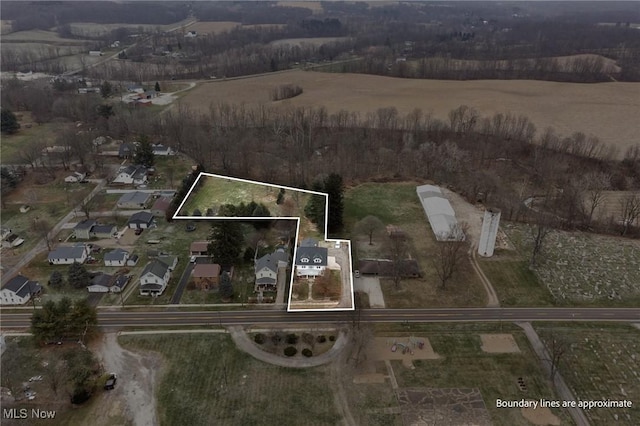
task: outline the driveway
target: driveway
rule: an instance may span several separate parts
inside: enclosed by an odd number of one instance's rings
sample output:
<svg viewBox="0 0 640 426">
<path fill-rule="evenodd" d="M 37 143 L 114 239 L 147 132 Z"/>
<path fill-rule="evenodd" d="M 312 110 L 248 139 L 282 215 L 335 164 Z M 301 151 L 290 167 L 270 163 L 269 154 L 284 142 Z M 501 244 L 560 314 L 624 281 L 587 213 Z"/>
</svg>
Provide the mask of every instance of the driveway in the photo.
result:
<svg viewBox="0 0 640 426">
<path fill-rule="evenodd" d="M 370 308 L 385 308 L 385 304 L 383 294 L 381 290 L 379 278 L 375 277 L 363 277 L 359 278 L 354 278 L 354 289 L 365 293 L 368 295 Z"/>
<path fill-rule="evenodd" d="M 183 273 L 177 288 L 172 296 L 170 304 L 179 304 L 181 298 L 190 276 L 196 264 L 189 262 Z"/>
<path fill-rule="evenodd" d="M 331 245 L 328 247 L 328 256 L 335 256 L 336 263 L 341 267 L 340 271 L 342 286 L 342 293 L 338 307 L 343 308 L 349 308 L 353 306 L 353 295 L 351 287 L 352 273 L 349 257 L 350 244 L 346 242 L 341 242 L 340 248 L 335 248 L 334 242 L 330 242 Z"/>
</svg>

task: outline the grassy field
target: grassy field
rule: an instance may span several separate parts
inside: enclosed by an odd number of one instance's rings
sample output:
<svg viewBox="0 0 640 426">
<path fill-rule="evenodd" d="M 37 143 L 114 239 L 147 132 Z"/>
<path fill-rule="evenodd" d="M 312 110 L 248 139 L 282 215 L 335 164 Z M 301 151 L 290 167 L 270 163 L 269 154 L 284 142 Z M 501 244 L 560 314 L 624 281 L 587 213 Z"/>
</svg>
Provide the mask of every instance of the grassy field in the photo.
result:
<svg viewBox="0 0 640 426">
<path fill-rule="evenodd" d="M 30 112 L 18 112 L 16 115 L 21 126 L 20 130 L 16 134 L 10 135 L 2 135 L 2 144 L 0 144 L 0 154 L 3 163 L 22 163 L 19 156 L 20 150 L 28 150 L 28 147 L 35 144 L 41 144 L 43 147 L 53 145 L 57 135 L 66 128 L 70 126 L 69 124 L 52 122 L 39 125 L 33 122 Z M 25 126 L 31 126 L 29 129 Z"/>
<path fill-rule="evenodd" d="M 322 45 L 342 41 L 346 41 L 350 39 L 349 37 L 311 37 L 307 38 L 295 38 L 275 40 L 269 44 L 276 46 L 281 46 L 286 45 L 295 46 L 312 45 L 318 47 Z"/>
<path fill-rule="evenodd" d="M 530 347 L 524 333 L 517 327 L 511 324 L 421 324 L 408 327 L 397 325 L 380 325 L 375 328 L 379 335 L 384 329 L 385 335 L 402 336 L 420 335 L 428 337 L 433 349 L 441 358 L 434 360 L 419 360 L 413 362 L 415 369 L 408 368 L 399 361 L 392 361 L 393 368 L 400 387 L 458 388 L 479 388 L 494 425 L 514 426 L 531 424 L 521 416 L 519 409 L 495 408 L 495 402 L 498 398 L 506 400 L 533 399 L 558 399 L 540 367 L 538 359 Z M 506 333 L 512 334 L 521 352 L 499 354 L 482 352 L 479 334 Z M 559 409 L 552 412 L 560 418 L 563 424 L 572 424 L 570 417 Z M 526 381 L 527 392 L 520 391 L 516 381 L 520 376 Z"/>
<path fill-rule="evenodd" d="M 71 39 L 60 37 L 57 32 L 41 30 L 31 30 L 27 31 L 20 31 L 9 34 L 3 36 L 3 42 L 22 41 L 20 42 L 31 41 L 76 45 L 81 44 L 88 41 L 87 40 Z"/>
<path fill-rule="evenodd" d="M 223 81 L 199 86 L 183 98 L 183 102 L 206 113 L 214 95 L 216 102 L 223 101 L 248 105 L 271 105 L 269 90 L 282 84 L 297 84 L 304 89 L 303 95 L 278 103 L 283 105 L 326 107 L 330 114 L 342 110 L 357 111 L 364 115 L 383 107 L 394 107 L 402 114 L 406 114 L 417 108 L 433 113 L 435 117 L 446 120 L 449 112 L 463 104 L 476 108 L 483 115 L 492 115 L 498 112 L 507 112 L 526 115 L 540 129 L 551 126 L 564 136 L 577 131 L 597 136 L 604 142 L 617 145 L 622 152 L 637 141 L 635 127 L 631 124 L 640 113 L 640 83 L 624 83 L 580 84 L 534 81 L 510 80 L 449 81 L 404 79 L 369 75 L 310 72 L 296 70 L 291 72 L 233 81 Z"/>
<path fill-rule="evenodd" d="M 557 305 L 614 306 L 638 306 L 640 302 L 640 289 L 634 284 L 640 282 L 640 244 L 636 241 L 613 237 L 574 232 L 553 231 L 546 237 L 539 265 L 534 269 L 538 279 L 552 294 Z M 526 226 L 506 223 L 503 227 L 510 239 L 524 259 L 528 259 L 532 244 L 532 237 Z M 529 289 L 537 286 L 526 284 Z M 491 261 L 482 262 L 483 267 Z"/>
<path fill-rule="evenodd" d="M 519 260 L 507 260 L 503 261 L 487 260 L 482 259 L 479 263 L 483 271 L 491 283 L 498 296 L 501 306 L 528 307 L 554 306 L 555 302 L 550 292 L 538 279 L 534 272 L 529 269 L 529 265 L 527 261 Z"/>
<path fill-rule="evenodd" d="M 638 358 L 640 351 L 640 330 L 628 325 L 592 324 L 552 324 L 535 324 L 536 329 L 543 339 L 550 334 L 566 343 L 567 351 L 560 363 L 560 373 L 579 400 L 600 400 L 604 399 L 633 401 L 632 408 L 596 408 L 584 410 L 592 425 L 637 425 L 640 420 L 640 372 L 638 368 Z"/>
<path fill-rule="evenodd" d="M 220 424 L 229 425 L 333 425 L 339 423 L 340 419 L 333 402 L 333 396 L 328 378 L 328 370 L 324 367 L 300 370 L 293 370 L 264 364 L 237 350 L 229 337 L 225 335 L 157 335 L 153 336 L 120 336 L 119 343 L 129 349 L 138 350 L 149 350 L 159 352 L 165 360 L 166 369 L 162 372 L 157 396 L 160 423 L 166 426 L 187 424 L 192 426 Z"/>
<path fill-rule="evenodd" d="M 188 29 L 190 31 L 195 31 L 199 34 L 216 34 L 232 30 L 236 28 L 242 26 L 240 22 L 223 21 L 211 22 L 203 21 L 199 21 L 194 24 L 189 26 Z"/>
<path fill-rule="evenodd" d="M 346 228 L 351 230 L 357 221 L 370 214 L 376 216 L 386 225 L 392 224 L 400 227 L 410 238 L 409 251 L 412 257 L 417 260 L 423 274 L 421 278 L 402 280 L 399 291 L 390 280 L 383 279 L 381 285 L 387 307 L 399 308 L 441 306 L 481 306 L 485 304 L 486 295 L 481 283 L 473 271 L 469 261 L 465 258 L 457 273 L 444 290 L 440 288 L 430 254 L 437 245 L 415 191 L 417 183 L 413 182 L 402 183 L 368 183 L 347 189 L 345 193 L 345 206 L 344 215 Z M 379 233 L 372 246 L 368 246 L 368 238 L 354 238 L 354 258 L 382 257 L 386 254 L 383 242 L 383 233 Z"/>
</svg>

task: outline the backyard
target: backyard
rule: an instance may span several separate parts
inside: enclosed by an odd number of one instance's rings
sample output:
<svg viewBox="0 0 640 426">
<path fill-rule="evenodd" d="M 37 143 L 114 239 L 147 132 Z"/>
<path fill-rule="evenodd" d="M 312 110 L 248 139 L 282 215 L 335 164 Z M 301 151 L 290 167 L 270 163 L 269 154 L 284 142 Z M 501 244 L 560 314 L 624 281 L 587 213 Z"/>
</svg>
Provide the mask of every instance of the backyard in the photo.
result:
<svg viewBox="0 0 640 426">
<path fill-rule="evenodd" d="M 353 230 L 357 221 L 368 215 L 375 215 L 386 225 L 396 225 L 408 236 L 408 255 L 417 261 L 422 275 L 420 278 L 409 278 L 401 280 L 398 289 L 390 279 L 381 279 L 381 285 L 387 307 L 396 308 L 446 306 L 485 306 L 485 292 L 469 261 L 465 256 L 453 277 L 446 285 L 444 289 L 440 287 L 431 254 L 435 252 L 436 242 L 416 193 L 417 182 L 365 183 L 345 190 L 345 228 Z M 355 269 L 358 259 L 388 257 L 388 248 L 385 247 L 386 234 L 383 230 L 374 234 L 373 245 L 369 245 L 368 237 L 351 233 Z"/>
</svg>

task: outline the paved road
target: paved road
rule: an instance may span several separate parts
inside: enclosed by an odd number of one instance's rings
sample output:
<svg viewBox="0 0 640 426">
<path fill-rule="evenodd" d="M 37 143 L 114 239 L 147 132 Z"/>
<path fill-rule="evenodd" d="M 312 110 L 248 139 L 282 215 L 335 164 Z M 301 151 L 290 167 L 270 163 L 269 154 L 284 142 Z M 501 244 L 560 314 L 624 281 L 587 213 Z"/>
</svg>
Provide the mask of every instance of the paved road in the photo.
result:
<svg viewBox="0 0 640 426">
<path fill-rule="evenodd" d="M 182 296 L 185 289 L 190 276 L 196 264 L 189 262 L 183 273 L 181 278 L 175 291 L 171 299 L 170 304 L 179 304 Z"/>
<path fill-rule="evenodd" d="M 640 322 L 640 308 L 494 308 L 445 308 L 441 309 L 364 309 L 360 318 L 361 322 L 378 323 L 392 322 L 401 323 L 440 322 L 472 322 L 495 321 L 520 322 L 537 321 L 599 321 Z M 237 325 L 285 323 L 316 324 L 332 324 L 353 321 L 353 311 L 307 312 L 289 313 L 285 311 L 265 310 L 225 311 L 181 311 L 169 310 L 150 312 L 121 310 L 117 311 L 109 311 L 99 310 L 98 315 L 99 325 L 105 328 L 134 327 L 180 326 Z M 23 329 L 29 327 L 31 312 L 23 313 L 1 313 L 0 318 L 0 329 Z"/>
</svg>

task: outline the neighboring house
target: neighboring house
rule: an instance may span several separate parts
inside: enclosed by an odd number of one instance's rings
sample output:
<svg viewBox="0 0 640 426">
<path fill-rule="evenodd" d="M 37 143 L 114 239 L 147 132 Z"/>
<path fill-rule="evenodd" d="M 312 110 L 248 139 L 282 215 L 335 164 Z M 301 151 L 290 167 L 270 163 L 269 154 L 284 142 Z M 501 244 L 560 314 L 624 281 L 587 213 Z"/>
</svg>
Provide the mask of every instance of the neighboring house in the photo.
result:
<svg viewBox="0 0 640 426">
<path fill-rule="evenodd" d="M 5 284 L 0 291 L 0 305 L 21 305 L 25 303 L 33 296 L 39 294 L 42 288 L 38 282 L 32 281 L 21 275 L 17 275 Z"/>
<path fill-rule="evenodd" d="M 143 229 L 150 228 L 154 220 L 154 216 L 149 212 L 137 212 L 131 216 L 128 222 L 128 227 L 132 229 Z"/>
<path fill-rule="evenodd" d="M 114 281 L 114 277 L 109 274 L 102 273 L 97 275 L 91 279 L 91 285 L 87 286 L 88 292 L 93 293 L 109 293 Z"/>
<path fill-rule="evenodd" d="M 101 238 L 112 238 L 117 232 L 117 226 L 114 224 L 108 224 L 104 225 L 96 225 L 91 229 L 90 234 L 91 237 Z"/>
<path fill-rule="evenodd" d="M 130 280 L 131 276 L 122 275 L 118 275 L 115 280 L 111 288 L 111 292 L 114 293 L 119 293 L 123 291 Z"/>
<path fill-rule="evenodd" d="M 87 174 L 76 172 L 75 171 L 72 175 L 68 176 L 64 179 L 66 183 L 75 183 L 80 182 L 85 180 Z"/>
<path fill-rule="evenodd" d="M 127 266 L 136 266 L 136 263 L 137 265 L 139 259 L 138 255 L 134 254 L 132 254 L 128 259 L 126 263 Z"/>
<path fill-rule="evenodd" d="M 157 296 L 162 294 L 167 287 L 171 274 L 168 266 L 164 263 L 158 260 L 154 260 L 145 267 L 140 276 L 140 295 Z"/>
<path fill-rule="evenodd" d="M 218 290 L 220 272 L 221 270 L 220 265 L 216 264 L 196 264 L 192 272 L 192 276 L 194 280 L 196 287 L 201 290 Z"/>
<path fill-rule="evenodd" d="M 192 38 L 197 37 L 197 31 L 188 31 L 185 35 L 184 37 L 187 38 Z"/>
<path fill-rule="evenodd" d="M 118 153 L 118 157 L 122 159 L 126 159 L 131 158 L 134 154 L 135 150 L 135 146 L 133 144 L 127 143 L 121 143 L 119 147 Z"/>
<path fill-rule="evenodd" d="M 24 243 L 24 239 L 20 237 L 16 234 L 11 233 L 5 237 L 2 241 L 2 247 L 5 248 L 12 248 L 17 247 L 23 244 Z"/>
<path fill-rule="evenodd" d="M 86 219 L 76 224 L 74 228 L 74 232 L 75 238 L 80 239 L 91 239 L 91 231 L 93 227 L 97 224 L 97 221 L 92 219 Z"/>
<path fill-rule="evenodd" d="M 255 271 L 255 282 L 254 291 L 275 291 L 277 288 L 277 276 L 280 268 L 286 268 L 288 265 L 288 254 L 283 248 L 279 248 L 274 253 L 268 254 L 256 260 L 254 269 Z"/>
<path fill-rule="evenodd" d="M 165 217 L 166 213 L 170 206 L 172 198 L 170 197 L 159 197 L 155 202 L 151 208 L 151 213 L 155 216 Z"/>
<path fill-rule="evenodd" d="M 209 242 L 207 241 L 195 241 L 191 243 L 190 248 L 190 255 L 193 256 L 207 256 L 208 254 L 208 246 Z"/>
<path fill-rule="evenodd" d="M 120 198 L 117 203 L 117 207 L 121 209 L 146 209 L 152 197 L 151 193 L 147 193 L 138 191 L 133 192 L 125 193 Z"/>
<path fill-rule="evenodd" d="M 178 256 L 168 255 L 161 255 L 157 257 L 157 259 L 167 265 L 170 271 L 172 272 L 175 268 L 177 266 L 178 260 Z"/>
<path fill-rule="evenodd" d="M 109 252 L 104 255 L 104 262 L 105 266 L 115 266 L 120 267 L 125 266 L 129 257 L 129 253 L 122 249 L 118 248 Z"/>
<path fill-rule="evenodd" d="M 99 50 L 92 50 L 94 51 L 89 51 L 89 55 L 92 56 L 103 56 L 103 53 Z"/>
<path fill-rule="evenodd" d="M 48 256 L 48 260 L 50 264 L 72 264 L 75 262 L 83 264 L 90 253 L 90 249 L 87 245 L 80 243 L 70 246 L 61 246 L 50 252 Z"/>
<path fill-rule="evenodd" d="M 127 87 L 127 91 L 131 93 L 144 93 L 144 88 L 141 86 L 136 85 L 132 85 Z"/>
<path fill-rule="evenodd" d="M 154 90 L 145 90 L 144 92 L 140 94 L 140 97 L 143 99 L 150 99 L 155 98 L 158 96 L 158 92 L 157 92 Z"/>
<path fill-rule="evenodd" d="M 98 87 L 81 87 L 83 88 L 78 88 L 77 90 L 79 94 L 96 93 L 100 93 L 100 88 Z"/>
<path fill-rule="evenodd" d="M 140 165 L 130 165 L 120 169 L 116 177 L 112 183 L 129 184 L 139 185 L 147 183 L 147 171 L 145 167 Z"/>
<path fill-rule="evenodd" d="M 165 156 L 174 155 L 174 151 L 169 147 L 161 144 L 153 144 L 152 147 L 154 155 L 161 156 Z"/>
<path fill-rule="evenodd" d="M 0 229 L 0 236 L 2 240 L 3 240 L 12 233 L 12 230 L 10 228 L 2 227 Z"/>
<path fill-rule="evenodd" d="M 301 246 L 297 248 L 295 264 L 297 276 L 314 277 L 323 274 L 327 266 L 328 258 L 328 252 L 327 248 L 319 247 L 305 247 Z"/>
</svg>

